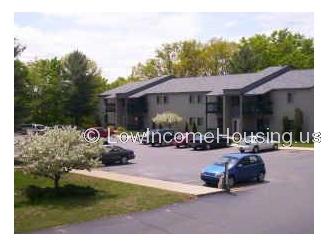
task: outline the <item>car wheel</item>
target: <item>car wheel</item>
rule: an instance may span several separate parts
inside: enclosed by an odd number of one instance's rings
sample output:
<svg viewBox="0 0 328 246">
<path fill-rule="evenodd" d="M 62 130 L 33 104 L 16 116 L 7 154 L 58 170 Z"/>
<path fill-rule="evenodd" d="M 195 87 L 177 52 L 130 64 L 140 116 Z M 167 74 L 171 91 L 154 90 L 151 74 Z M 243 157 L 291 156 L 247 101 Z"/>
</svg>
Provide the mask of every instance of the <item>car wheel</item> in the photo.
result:
<svg viewBox="0 0 328 246">
<path fill-rule="evenodd" d="M 266 173 L 262 172 L 258 175 L 257 180 L 257 181 L 261 183 L 262 182 L 264 182 L 265 178 L 265 174 Z"/>
<path fill-rule="evenodd" d="M 240 153 L 244 153 L 246 151 L 242 149 L 241 148 Z"/>
<path fill-rule="evenodd" d="M 121 158 L 121 162 L 122 164 L 126 164 L 128 162 L 128 158 L 124 156 Z"/>
<path fill-rule="evenodd" d="M 229 177 L 228 179 L 229 187 L 233 187 L 235 185 L 235 181 L 234 177 Z"/>
<path fill-rule="evenodd" d="M 278 144 L 274 144 L 273 146 L 273 150 L 278 150 Z"/>
<path fill-rule="evenodd" d="M 257 147 L 256 145 L 253 149 L 254 154 L 255 153 L 258 153 L 259 151 L 258 145 Z"/>
<path fill-rule="evenodd" d="M 207 149 L 205 150 L 210 150 L 211 146 L 208 144 L 206 144 L 205 148 Z"/>
</svg>

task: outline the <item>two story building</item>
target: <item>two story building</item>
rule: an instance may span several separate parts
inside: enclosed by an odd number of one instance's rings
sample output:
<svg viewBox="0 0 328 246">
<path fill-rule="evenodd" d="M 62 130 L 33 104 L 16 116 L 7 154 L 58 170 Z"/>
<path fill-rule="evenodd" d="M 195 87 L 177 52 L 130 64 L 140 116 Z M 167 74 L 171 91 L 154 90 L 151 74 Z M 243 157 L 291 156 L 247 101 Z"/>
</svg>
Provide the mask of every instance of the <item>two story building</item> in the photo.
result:
<svg viewBox="0 0 328 246">
<path fill-rule="evenodd" d="M 284 131 L 283 118 L 287 116 L 290 121 L 294 120 L 295 109 L 301 109 L 303 116 L 303 131 L 312 133 L 314 129 L 314 78 L 313 69 L 301 70 L 293 70 L 287 66 L 278 66 L 265 69 L 256 73 L 234 74 L 228 75 L 200 77 L 175 78 L 171 76 L 165 76 L 145 81 L 130 83 L 100 94 L 100 109 L 103 126 L 111 125 L 121 126 L 131 129 L 138 130 L 152 127 L 152 118 L 158 113 L 169 111 L 179 114 L 184 119 L 179 125 L 175 126 L 176 130 L 184 130 L 186 122 L 191 126 L 195 123 L 199 131 L 208 131 L 220 128 L 224 133 L 227 128 L 232 132 L 263 131 L 268 128 L 272 131 Z"/>
</svg>

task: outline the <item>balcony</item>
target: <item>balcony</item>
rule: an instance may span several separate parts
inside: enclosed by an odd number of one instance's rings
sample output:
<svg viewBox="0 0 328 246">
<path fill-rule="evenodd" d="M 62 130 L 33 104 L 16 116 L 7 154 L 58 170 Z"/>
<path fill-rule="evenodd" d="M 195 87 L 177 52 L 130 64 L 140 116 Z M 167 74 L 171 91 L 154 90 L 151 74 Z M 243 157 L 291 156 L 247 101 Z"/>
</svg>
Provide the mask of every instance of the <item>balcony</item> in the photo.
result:
<svg viewBox="0 0 328 246">
<path fill-rule="evenodd" d="M 116 107 L 115 103 L 107 103 L 106 106 L 106 112 L 115 112 L 116 111 Z"/>
<path fill-rule="evenodd" d="M 129 114 L 135 114 L 144 113 L 148 112 L 148 109 L 146 101 L 144 98 L 139 98 L 141 99 L 135 99 L 129 100 L 127 110 Z"/>
<path fill-rule="evenodd" d="M 273 113 L 272 106 L 272 102 L 268 101 L 257 101 L 259 102 L 245 103 L 243 107 L 243 114 L 247 115 L 254 114 L 259 114 L 268 115 Z"/>
<path fill-rule="evenodd" d="M 206 106 L 206 112 L 209 113 L 213 113 L 222 114 L 223 110 L 223 108 L 222 103 L 214 102 L 212 103 L 207 103 Z"/>
</svg>

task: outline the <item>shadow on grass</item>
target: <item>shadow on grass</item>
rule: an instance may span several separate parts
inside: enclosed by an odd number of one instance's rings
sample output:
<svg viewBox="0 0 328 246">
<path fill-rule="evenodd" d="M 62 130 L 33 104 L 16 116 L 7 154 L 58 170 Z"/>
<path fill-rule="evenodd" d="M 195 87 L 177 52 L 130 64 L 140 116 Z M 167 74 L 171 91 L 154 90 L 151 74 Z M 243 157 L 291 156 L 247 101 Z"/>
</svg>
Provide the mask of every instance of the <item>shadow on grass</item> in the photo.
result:
<svg viewBox="0 0 328 246">
<path fill-rule="evenodd" d="M 22 202 L 15 203 L 15 207 L 18 207 L 26 205 L 51 205 L 67 207 L 71 207 L 86 206 L 91 205 L 99 200 L 111 197 L 115 197 L 115 195 L 110 194 L 106 192 L 97 190 L 89 186 L 80 186 L 68 184 L 57 189 L 50 187 L 40 187 L 32 185 L 21 191 L 25 198 Z"/>
</svg>

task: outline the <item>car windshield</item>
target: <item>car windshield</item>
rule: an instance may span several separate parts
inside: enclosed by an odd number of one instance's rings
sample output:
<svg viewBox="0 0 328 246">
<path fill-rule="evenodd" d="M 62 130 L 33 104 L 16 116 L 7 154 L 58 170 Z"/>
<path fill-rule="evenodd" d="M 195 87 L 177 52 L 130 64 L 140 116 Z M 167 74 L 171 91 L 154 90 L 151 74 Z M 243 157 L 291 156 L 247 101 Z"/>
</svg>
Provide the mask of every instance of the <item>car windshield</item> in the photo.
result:
<svg viewBox="0 0 328 246">
<path fill-rule="evenodd" d="M 220 158 L 215 164 L 216 165 L 225 167 L 224 166 L 226 162 L 228 164 L 228 168 L 229 168 L 233 167 L 237 162 L 238 160 L 239 159 L 234 157 L 228 156 L 224 156 Z"/>
</svg>

